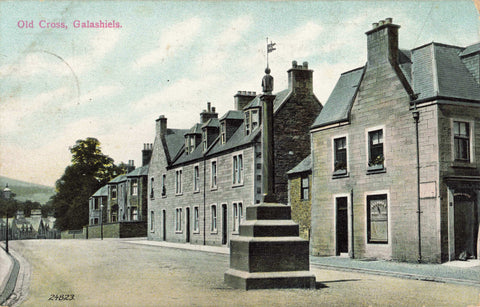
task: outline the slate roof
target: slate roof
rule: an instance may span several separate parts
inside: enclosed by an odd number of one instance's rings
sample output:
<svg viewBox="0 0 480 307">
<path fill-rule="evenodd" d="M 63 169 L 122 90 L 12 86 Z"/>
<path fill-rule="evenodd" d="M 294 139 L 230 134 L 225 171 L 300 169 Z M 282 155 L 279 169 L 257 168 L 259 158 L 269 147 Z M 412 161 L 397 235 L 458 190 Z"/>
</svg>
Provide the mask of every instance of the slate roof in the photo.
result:
<svg viewBox="0 0 480 307">
<path fill-rule="evenodd" d="M 337 83 L 320 113 L 312 126 L 312 128 L 336 123 L 348 120 L 351 107 L 356 96 L 359 84 L 362 79 L 364 71 L 364 66 L 351 71 L 343 73 Z"/>
<path fill-rule="evenodd" d="M 95 192 L 92 196 L 93 197 L 109 196 L 108 195 L 108 189 L 107 185 L 106 185 L 102 187 Z"/>
<path fill-rule="evenodd" d="M 290 89 L 286 89 L 284 90 L 279 92 L 275 94 L 276 96 L 274 100 L 274 113 L 278 111 L 280 108 L 288 99 L 290 97 L 291 91 Z M 250 108 L 261 107 L 262 103 L 260 99 L 260 97 L 264 94 L 259 94 L 248 104 L 244 107 L 244 111 L 245 110 Z"/>
<path fill-rule="evenodd" d="M 470 55 L 474 53 L 476 53 L 480 52 L 480 42 L 475 44 L 474 44 L 467 47 L 465 49 L 460 55 L 462 57 Z"/>
<path fill-rule="evenodd" d="M 201 130 L 202 124 L 198 123 L 196 123 L 189 131 L 184 134 L 184 135 L 189 134 L 202 134 L 202 128 Z"/>
<path fill-rule="evenodd" d="M 107 183 L 110 183 L 108 184 L 119 183 L 127 180 L 127 178 L 126 174 L 121 174 L 123 175 L 120 175 L 116 177 Z"/>
<path fill-rule="evenodd" d="M 168 153 L 171 159 L 174 159 L 182 148 L 184 144 L 184 134 L 188 132 L 190 130 L 186 129 L 167 129 L 165 136 L 165 137 Z"/>
<path fill-rule="evenodd" d="M 212 118 L 207 121 L 207 122 L 202 125 L 202 128 L 209 127 L 219 127 L 220 125 L 218 118 Z"/>
<path fill-rule="evenodd" d="M 309 155 L 302 161 L 292 169 L 286 173 L 288 174 L 286 175 L 290 175 L 307 172 L 312 170 L 312 162 L 311 155 Z"/>
<path fill-rule="evenodd" d="M 476 52 L 480 52 L 480 43 L 472 45 L 466 48 L 436 43 L 432 42 L 409 51 L 399 50 L 399 61 L 400 67 L 411 87 L 418 96 L 417 101 L 445 98 L 480 102 L 480 86 L 463 63 L 460 57 Z M 362 67 L 342 74 L 319 115 L 311 128 L 316 128 L 349 120 L 349 114 L 362 78 L 364 67 Z"/>
<path fill-rule="evenodd" d="M 138 168 L 127 174 L 127 177 L 134 177 L 143 176 L 147 176 L 148 174 L 149 165 L 148 164 Z"/>
<path fill-rule="evenodd" d="M 242 111 L 234 110 L 229 110 L 225 115 L 220 118 L 220 121 L 227 119 L 238 120 L 243 120 L 244 118 L 244 114 Z"/>
<path fill-rule="evenodd" d="M 413 50 L 412 55 L 414 76 L 413 81 L 413 90 L 419 94 L 418 100 L 426 99 L 432 97 L 441 96 L 460 99 L 478 100 L 480 103 L 480 85 L 474 79 L 459 57 L 464 48 L 435 43 L 432 43 Z"/>
</svg>

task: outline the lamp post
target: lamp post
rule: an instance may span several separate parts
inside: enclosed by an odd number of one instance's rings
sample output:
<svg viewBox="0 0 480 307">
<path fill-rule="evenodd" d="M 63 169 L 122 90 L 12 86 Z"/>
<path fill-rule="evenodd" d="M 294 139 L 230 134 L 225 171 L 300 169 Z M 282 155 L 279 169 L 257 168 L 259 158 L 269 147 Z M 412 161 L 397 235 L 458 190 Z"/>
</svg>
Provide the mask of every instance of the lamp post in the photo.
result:
<svg viewBox="0 0 480 307">
<path fill-rule="evenodd" d="M 101 214 L 100 218 L 101 226 L 101 240 L 103 240 L 103 209 L 104 207 L 103 202 L 100 207 L 101 207 Z"/>
<path fill-rule="evenodd" d="M 10 199 L 11 195 L 11 191 L 8 187 L 8 183 L 7 182 L 6 187 L 3 191 L 3 197 L 6 201 L 5 205 L 6 221 L 6 229 L 5 250 L 8 254 L 9 253 L 8 242 L 8 237 L 9 233 L 8 228 L 8 200 Z"/>
</svg>

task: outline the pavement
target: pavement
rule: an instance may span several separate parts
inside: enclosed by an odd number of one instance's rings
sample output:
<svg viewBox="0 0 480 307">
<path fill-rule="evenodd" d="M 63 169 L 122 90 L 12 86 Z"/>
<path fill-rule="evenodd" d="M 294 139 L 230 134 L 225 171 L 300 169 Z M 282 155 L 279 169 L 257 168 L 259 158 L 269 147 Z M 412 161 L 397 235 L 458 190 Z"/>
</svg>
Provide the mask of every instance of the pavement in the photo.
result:
<svg viewBox="0 0 480 307">
<path fill-rule="evenodd" d="M 480 260 L 474 259 L 470 259 L 466 261 L 454 261 L 441 264 L 411 263 L 381 260 L 363 259 L 352 259 L 347 256 L 331 257 L 322 257 L 310 256 L 310 265 L 317 268 L 322 268 L 332 270 L 347 271 L 394 277 L 399 278 L 446 283 L 460 284 L 480 287 Z M 125 240 L 129 243 L 167 247 L 225 254 L 230 254 L 229 247 L 209 246 L 146 240 L 145 238 L 139 238 L 134 240 Z"/>
<path fill-rule="evenodd" d="M 333 270 L 354 272 L 418 280 L 445 283 L 452 283 L 480 287 L 480 260 L 472 259 L 465 261 L 455 261 L 442 264 L 427 264 L 407 263 L 381 260 L 361 259 L 353 259 L 344 256 L 334 257 L 320 257 L 310 256 L 310 262 L 311 266 L 316 268 Z M 17 277 L 19 271 L 18 262 L 14 257 L 7 255 L 3 248 L 0 248 L 0 304 L 12 293 Z M 120 240 L 129 244 L 138 244 L 170 248 L 190 250 L 222 254 L 230 254 L 229 247 L 209 246 L 148 240 L 144 238 L 110 239 L 105 238 L 105 240 Z"/>
</svg>

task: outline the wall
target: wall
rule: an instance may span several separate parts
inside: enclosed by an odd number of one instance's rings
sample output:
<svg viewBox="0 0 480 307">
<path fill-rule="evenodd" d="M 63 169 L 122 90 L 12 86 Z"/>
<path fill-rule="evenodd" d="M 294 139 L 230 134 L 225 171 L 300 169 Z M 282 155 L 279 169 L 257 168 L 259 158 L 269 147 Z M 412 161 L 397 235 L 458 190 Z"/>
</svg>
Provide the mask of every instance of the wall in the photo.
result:
<svg viewBox="0 0 480 307">
<path fill-rule="evenodd" d="M 309 240 L 309 234 L 311 226 L 311 187 L 309 190 L 309 196 L 308 200 L 301 199 L 301 184 L 302 176 L 292 175 L 289 180 L 289 204 L 291 208 L 292 219 L 294 222 L 299 224 L 300 237 L 304 239 Z M 309 181 L 310 187 L 311 185 L 312 175 L 308 175 Z"/>
<path fill-rule="evenodd" d="M 351 119 L 349 125 L 312 133 L 313 143 L 313 173 L 314 179 L 312 207 L 312 254 L 317 255 L 335 255 L 336 248 L 335 235 L 335 196 L 340 195 L 349 197 L 349 201 L 353 206 L 354 221 L 353 232 L 355 258 L 367 258 L 371 257 L 407 261 L 416 261 L 418 248 L 417 221 L 417 202 L 415 126 L 409 106 L 409 97 L 391 65 L 387 64 L 368 67 L 351 111 Z M 367 244 L 367 221 L 366 198 L 369 193 L 388 194 L 388 244 Z M 368 141 L 368 130 L 376 127 L 384 129 L 384 140 L 385 172 L 371 174 L 367 173 L 368 161 L 367 145 Z M 348 176 L 340 178 L 333 178 L 333 138 L 347 135 Z M 429 130 L 421 141 L 423 148 L 434 152 L 436 140 L 436 121 L 430 113 L 428 120 L 426 115 L 421 115 L 422 124 L 426 124 Z M 423 180 L 438 181 L 438 175 L 432 167 L 436 158 L 432 152 L 421 157 L 422 166 L 429 167 L 428 175 L 423 171 Z M 425 220 L 426 225 L 430 227 L 424 235 L 429 236 L 440 231 L 438 221 Z M 435 259 L 439 253 L 439 246 L 434 243 L 429 249 Z M 430 213 L 438 210 L 436 201 L 430 201 Z M 350 224 L 349 249 L 352 250 L 351 234 L 352 226 Z M 353 192 L 353 199 L 349 196 Z"/>
</svg>

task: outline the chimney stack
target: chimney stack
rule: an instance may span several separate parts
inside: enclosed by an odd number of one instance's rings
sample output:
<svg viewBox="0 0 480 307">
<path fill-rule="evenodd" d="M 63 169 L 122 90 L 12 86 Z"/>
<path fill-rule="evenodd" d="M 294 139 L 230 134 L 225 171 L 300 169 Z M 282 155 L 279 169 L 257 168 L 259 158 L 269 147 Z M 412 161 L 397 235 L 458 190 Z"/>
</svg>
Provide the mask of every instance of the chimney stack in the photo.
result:
<svg viewBox="0 0 480 307">
<path fill-rule="evenodd" d="M 234 98 L 235 110 L 241 111 L 242 110 L 256 97 L 256 92 L 254 91 L 237 91 L 237 94 L 234 95 Z"/>
<path fill-rule="evenodd" d="M 368 66 L 372 68 L 381 65 L 388 63 L 392 65 L 398 65 L 398 29 L 401 27 L 392 23 L 392 18 L 385 18 L 387 19 L 372 24 L 372 29 L 366 32 L 367 38 Z"/>
<path fill-rule="evenodd" d="M 287 71 L 288 75 L 288 88 L 294 92 L 292 93 L 300 93 L 309 94 L 313 93 L 313 70 L 308 69 L 308 62 L 303 62 L 303 65 L 298 65 L 297 61 L 292 61 L 292 67 Z"/>
<path fill-rule="evenodd" d="M 214 118 L 218 118 L 218 112 L 217 114 L 214 106 L 212 109 L 211 104 L 211 102 L 207 102 L 207 110 L 203 110 L 201 114 L 200 112 L 200 121 L 202 124 L 207 122 L 209 119 Z"/>
<path fill-rule="evenodd" d="M 153 150 L 153 144 L 149 143 L 145 143 L 147 144 L 144 144 L 144 148 L 142 151 L 142 166 L 144 166 L 150 163 L 151 158 Z"/>
<path fill-rule="evenodd" d="M 166 135 L 167 127 L 167 119 L 164 115 L 160 115 L 158 119 L 156 121 L 156 134 L 162 137 Z"/>
</svg>

